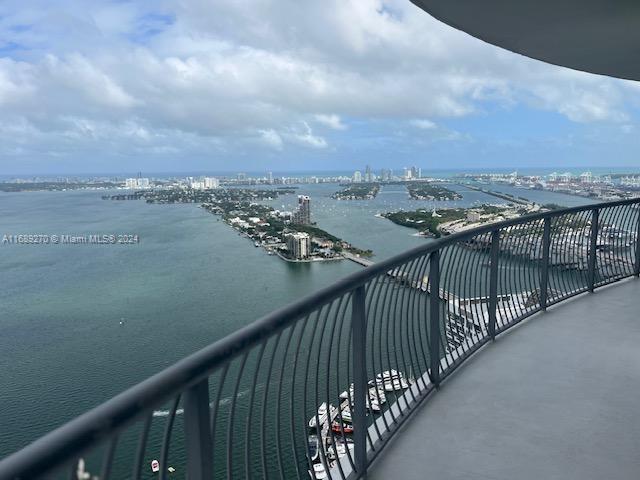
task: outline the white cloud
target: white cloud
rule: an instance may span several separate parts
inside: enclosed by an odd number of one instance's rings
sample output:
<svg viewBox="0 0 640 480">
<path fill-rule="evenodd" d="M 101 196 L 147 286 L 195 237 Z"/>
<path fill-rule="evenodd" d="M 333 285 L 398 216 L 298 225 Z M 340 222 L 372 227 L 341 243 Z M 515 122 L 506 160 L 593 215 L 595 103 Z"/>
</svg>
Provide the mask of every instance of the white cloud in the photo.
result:
<svg viewBox="0 0 640 480">
<path fill-rule="evenodd" d="M 291 136 L 292 139 L 303 145 L 321 149 L 327 147 L 328 145 L 327 141 L 323 138 L 319 136 L 314 135 L 312 129 L 306 122 L 302 122 L 303 127 L 302 129 L 303 131 L 299 133 L 292 133 Z"/>
<path fill-rule="evenodd" d="M 438 22 L 406 0 L 328 0 L 324 3 L 293 0 L 167 0 L 138 4 L 65 0 L 59 2 L 7 0 L 0 5 L 0 47 L 16 58 L 0 58 L 0 124 L 29 125 L 18 138 L 0 131 L 6 151 L 19 147 L 26 152 L 47 150 L 72 154 L 79 148 L 128 152 L 128 148 L 170 153 L 172 145 L 207 154 L 211 148 L 241 151 L 246 148 L 282 149 L 289 147 L 323 149 L 346 127 L 343 117 L 354 123 L 381 120 L 433 131 L 441 118 L 461 117 L 483 111 L 488 103 L 506 109 L 519 105 L 555 112 L 575 122 L 629 123 L 628 99 L 637 93 L 638 85 L 546 65 L 487 45 Z M 314 133 L 308 122 L 332 129 L 325 138 Z"/>
<path fill-rule="evenodd" d="M 342 122 L 340 116 L 333 114 L 329 115 L 323 114 L 316 114 L 315 117 L 316 121 L 335 130 L 346 130 L 347 126 Z"/>
<path fill-rule="evenodd" d="M 411 125 L 420 129 L 428 130 L 436 128 L 436 124 L 433 122 L 427 119 L 414 119 L 410 121 Z"/>
<path fill-rule="evenodd" d="M 262 141 L 268 145 L 276 149 L 277 150 L 281 150 L 283 146 L 283 142 L 281 137 L 275 130 L 269 129 L 271 130 L 261 130 L 260 132 Z"/>
</svg>

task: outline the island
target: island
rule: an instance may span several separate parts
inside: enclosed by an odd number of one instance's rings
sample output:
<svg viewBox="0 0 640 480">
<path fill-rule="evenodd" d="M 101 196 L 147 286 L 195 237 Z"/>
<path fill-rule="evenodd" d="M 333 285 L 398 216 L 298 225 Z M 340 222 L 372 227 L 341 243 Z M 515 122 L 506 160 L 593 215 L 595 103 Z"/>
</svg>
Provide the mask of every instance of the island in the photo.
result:
<svg viewBox="0 0 640 480">
<path fill-rule="evenodd" d="M 200 203 L 202 208 L 213 214 L 218 215 L 223 221 L 241 234 L 254 242 L 255 247 L 262 247 L 271 255 L 276 255 L 286 261 L 299 262 L 325 261 L 356 257 L 371 257 L 374 253 L 370 250 L 360 249 L 308 222 L 299 221 L 304 217 L 291 212 L 279 211 L 260 201 L 271 200 L 290 191 L 278 189 L 261 190 L 231 188 L 204 190 L 178 189 L 151 191 L 144 194 L 146 202 L 152 204 L 183 203 Z"/>
<path fill-rule="evenodd" d="M 443 201 L 458 200 L 462 198 L 462 195 L 446 187 L 429 183 L 419 182 L 421 183 L 411 183 L 407 184 L 407 188 L 410 198 L 416 200 L 434 200 Z"/>
<path fill-rule="evenodd" d="M 496 222 L 546 210 L 546 209 L 538 205 L 523 206 L 519 205 L 495 205 L 486 204 L 471 208 L 450 208 L 435 210 L 420 209 L 413 211 L 402 211 L 385 213 L 380 216 L 388 219 L 397 224 L 418 230 L 418 235 L 438 238 L 443 235 L 447 235 L 478 227 L 485 224 Z"/>
<path fill-rule="evenodd" d="M 445 222 L 458 220 L 466 217 L 465 209 L 457 208 L 450 209 L 442 209 L 439 213 L 434 210 L 419 209 L 414 211 L 403 211 L 383 213 L 381 216 L 390 220 L 399 225 L 419 230 L 419 235 L 437 237 L 441 237 L 440 224 Z"/>
<path fill-rule="evenodd" d="M 377 183 L 367 183 L 363 184 L 352 184 L 347 186 L 343 190 L 339 191 L 332 195 L 332 198 L 342 200 L 357 200 L 372 199 L 376 197 L 380 190 L 380 185 Z"/>
</svg>

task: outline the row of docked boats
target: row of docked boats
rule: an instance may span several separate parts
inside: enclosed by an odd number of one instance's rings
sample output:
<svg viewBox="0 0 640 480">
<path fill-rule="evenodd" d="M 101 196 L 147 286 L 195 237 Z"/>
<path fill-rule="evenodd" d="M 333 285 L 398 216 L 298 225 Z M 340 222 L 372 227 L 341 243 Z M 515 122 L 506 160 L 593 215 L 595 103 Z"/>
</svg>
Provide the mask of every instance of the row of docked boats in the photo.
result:
<svg viewBox="0 0 640 480">
<path fill-rule="evenodd" d="M 308 436 L 308 456 L 311 467 L 309 474 L 312 479 L 324 479 L 328 477 L 327 470 L 333 468 L 337 462 L 348 452 L 353 456 L 353 441 L 350 436 L 353 432 L 351 407 L 354 400 L 354 387 L 352 383 L 348 389 L 340 393 L 338 407 L 324 402 L 318 407 L 317 413 L 308 420 L 308 427 L 314 432 Z M 374 379 L 369 381 L 366 402 L 366 408 L 371 414 L 381 412 L 383 406 L 387 401 L 386 392 L 402 391 L 410 387 L 413 382 L 412 378 L 407 379 L 402 372 L 391 369 L 376 375 Z"/>
</svg>

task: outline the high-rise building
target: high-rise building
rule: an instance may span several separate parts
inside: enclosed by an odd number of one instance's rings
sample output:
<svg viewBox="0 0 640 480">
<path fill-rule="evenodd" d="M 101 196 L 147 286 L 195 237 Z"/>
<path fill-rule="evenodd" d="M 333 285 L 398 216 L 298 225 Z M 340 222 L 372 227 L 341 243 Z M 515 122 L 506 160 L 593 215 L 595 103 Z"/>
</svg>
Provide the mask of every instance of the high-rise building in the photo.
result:
<svg viewBox="0 0 640 480">
<path fill-rule="evenodd" d="M 368 165 L 366 165 L 365 172 L 365 182 L 370 183 L 373 181 L 371 167 Z"/>
<path fill-rule="evenodd" d="M 215 189 L 219 187 L 219 181 L 217 178 L 211 177 L 205 177 L 204 180 L 204 188 L 207 189 Z"/>
<path fill-rule="evenodd" d="M 304 225 L 308 225 L 311 224 L 310 205 L 310 196 L 300 195 L 298 198 L 298 208 L 294 213 L 292 219 L 292 223 Z"/>
<path fill-rule="evenodd" d="M 237 174 L 237 179 L 238 181 L 242 181 L 246 180 L 246 173 L 242 173 L 242 172 Z"/>
<path fill-rule="evenodd" d="M 270 170 L 268 173 L 268 182 L 269 184 L 273 184 L 273 174 Z"/>
<path fill-rule="evenodd" d="M 355 171 L 352 178 L 353 183 L 360 183 L 362 180 L 362 176 L 360 171 Z"/>
<path fill-rule="evenodd" d="M 287 248 L 293 258 L 298 259 L 304 259 L 309 257 L 310 251 L 310 238 L 309 234 L 300 232 L 296 232 L 294 233 L 290 233 L 286 235 L 286 240 Z"/>
<path fill-rule="evenodd" d="M 130 189 L 143 189 L 150 188 L 150 182 L 148 178 L 142 178 L 139 177 L 135 178 L 127 178 L 125 181 L 125 188 Z"/>
</svg>

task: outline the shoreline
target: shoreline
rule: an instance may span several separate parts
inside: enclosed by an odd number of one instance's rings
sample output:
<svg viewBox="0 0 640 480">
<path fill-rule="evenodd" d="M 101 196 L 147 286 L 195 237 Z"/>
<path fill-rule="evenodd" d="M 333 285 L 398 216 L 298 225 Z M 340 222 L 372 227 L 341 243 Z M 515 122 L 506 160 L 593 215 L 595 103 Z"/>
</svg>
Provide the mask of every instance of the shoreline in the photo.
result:
<svg viewBox="0 0 640 480">
<path fill-rule="evenodd" d="M 290 263 L 318 263 L 336 261 L 340 261 L 346 258 L 342 256 L 338 256 L 331 258 L 321 258 L 297 259 L 292 259 L 285 257 L 278 251 L 273 251 L 277 256 L 283 260 Z"/>
</svg>

